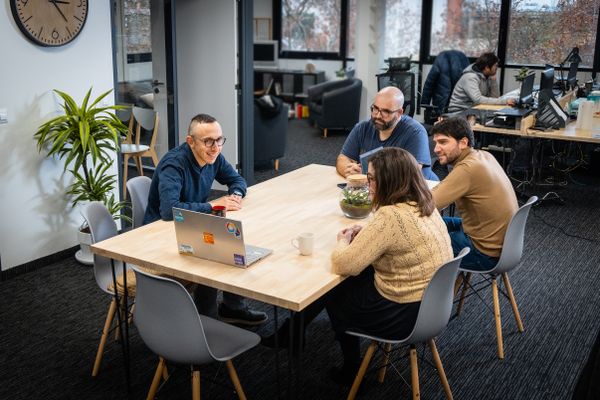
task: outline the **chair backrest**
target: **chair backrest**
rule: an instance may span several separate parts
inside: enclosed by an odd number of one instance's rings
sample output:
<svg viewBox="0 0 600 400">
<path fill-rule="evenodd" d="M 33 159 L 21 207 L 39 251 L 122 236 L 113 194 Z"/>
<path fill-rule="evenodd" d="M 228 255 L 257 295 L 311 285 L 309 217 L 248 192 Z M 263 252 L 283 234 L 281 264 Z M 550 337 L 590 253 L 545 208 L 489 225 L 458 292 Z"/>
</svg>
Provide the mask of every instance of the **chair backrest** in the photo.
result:
<svg viewBox="0 0 600 400">
<path fill-rule="evenodd" d="M 463 248 L 457 256 L 453 259 L 441 266 L 434 274 L 423 294 L 416 322 L 412 332 L 406 340 L 407 343 L 419 343 L 435 337 L 446 327 L 450 317 L 453 304 L 455 282 L 458 275 L 460 263 L 463 257 L 469 253 L 470 248 Z"/>
<path fill-rule="evenodd" d="M 142 226 L 145 212 L 148 202 L 148 196 L 152 180 L 148 177 L 144 176 L 138 176 L 128 180 L 126 184 L 128 192 L 129 192 L 132 204 L 133 224 L 133 229 Z"/>
<path fill-rule="evenodd" d="M 180 283 L 170 279 L 149 274 L 134 267 L 136 278 L 136 306 L 134 312 L 134 321 L 142 339 L 153 352 L 170 361 L 178 363 L 200 365 L 214 360 L 207 343 L 201 320 L 191 296 Z"/>
<path fill-rule="evenodd" d="M 88 225 L 92 239 L 92 243 L 96 243 L 115 236 L 118 234 L 117 227 L 115 222 L 104 204 L 98 201 L 94 201 L 86 205 L 82 210 L 82 214 Z M 110 294 L 112 293 L 108 290 L 109 283 L 112 283 L 112 271 L 110 259 L 105 257 L 94 254 L 94 267 L 93 265 L 95 279 L 100 289 Z M 117 274 L 121 272 L 121 262 L 115 260 L 115 266 Z"/>
<path fill-rule="evenodd" d="M 255 103 L 254 106 L 254 161 L 257 162 L 277 159 L 283 157 L 285 152 L 287 137 L 288 120 L 289 106 L 284 103 L 281 107 L 278 114 L 272 117 L 264 116 L 259 106 Z"/>
<path fill-rule="evenodd" d="M 407 71 L 394 71 L 377 75 L 378 85 L 378 90 L 388 86 L 394 86 L 399 88 L 402 92 L 404 96 L 404 114 L 411 116 L 414 116 L 415 108 L 415 74 Z"/>
<path fill-rule="evenodd" d="M 428 104 L 430 103 L 438 109 L 439 113 L 445 112 L 450 100 L 454 87 L 462 75 L 463 71 L 469 64 L 469 60 L 463 52 L 458 50 L 447 50 L 441 52 L 437 55 L 424 84 L 421 104 Z"/>
<path fill-rule="evenodd" d="M 520 263 L 523 251 L 524 235 L 527 218 L 532 205 L 538 200 L 538 197 L 532 196 L 527 201 L 515 214 L 511 219 L 506 232 L 499 261 L 495 267 L 491 272 L 498 274 L 504 273 L 517 267 Z"/>
<path fill-rule="evenodd" d="M 159 120 L 157 112 L 151 109 L 144 108 L 138 107 L 133 107 L 132 112 L 134 118 L 135 124 L 135 143 L 140 144 L 141 131 L 142 127 L 145 131 L 151 132 L 150 146 L 152 149 L 155 145 L 158 128 Z"/>
<path fill-rule="evenodd" d="M 134 122 L 131 105 L 128 105 L 127 108 L 115 110 L 115 114 L 120 121 L 128 127 L 126 138 L 124 143 L 131 143 L 132 141 L 133 126 Z"/>
</svg>

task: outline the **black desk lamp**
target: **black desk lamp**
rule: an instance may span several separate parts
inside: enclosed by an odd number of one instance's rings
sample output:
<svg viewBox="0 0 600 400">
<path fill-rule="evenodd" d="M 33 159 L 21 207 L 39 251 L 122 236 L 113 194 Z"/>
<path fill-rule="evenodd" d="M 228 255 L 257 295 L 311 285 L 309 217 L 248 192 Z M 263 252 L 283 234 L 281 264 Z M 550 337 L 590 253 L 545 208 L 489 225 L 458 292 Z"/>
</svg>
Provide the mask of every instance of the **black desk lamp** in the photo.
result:
<svg viewBox="0 0 600 400">
<path fill-rule="evenodd" d="M 566 84 L 564 80 L 563 69 L 564 71 L 564 66 L 567 62 L 572 63 L 581 63 L 582 59 L 579 54 L 579 48 L 575 45 L 566 57 L 559 65 L 562 94 L 566 93 Z"/>
</svg>

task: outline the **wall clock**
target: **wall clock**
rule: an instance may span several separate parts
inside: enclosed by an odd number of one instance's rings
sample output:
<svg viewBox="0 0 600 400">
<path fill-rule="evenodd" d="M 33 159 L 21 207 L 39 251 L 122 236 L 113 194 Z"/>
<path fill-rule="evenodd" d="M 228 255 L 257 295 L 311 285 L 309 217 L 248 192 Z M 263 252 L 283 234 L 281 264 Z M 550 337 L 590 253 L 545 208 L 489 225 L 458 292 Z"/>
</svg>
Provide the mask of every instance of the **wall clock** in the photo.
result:
<svg viewBox="0 0 600 400">
<path fill-rule="evenodd" d="M 67 44 L 76 38 L 81 31 L 86 21 L 88 12 L 88 0 L 10 0 L 11 9 L 17 25 L 26 37 L 34 43 L 43 46 L 55 47 Z"/>
</svg>

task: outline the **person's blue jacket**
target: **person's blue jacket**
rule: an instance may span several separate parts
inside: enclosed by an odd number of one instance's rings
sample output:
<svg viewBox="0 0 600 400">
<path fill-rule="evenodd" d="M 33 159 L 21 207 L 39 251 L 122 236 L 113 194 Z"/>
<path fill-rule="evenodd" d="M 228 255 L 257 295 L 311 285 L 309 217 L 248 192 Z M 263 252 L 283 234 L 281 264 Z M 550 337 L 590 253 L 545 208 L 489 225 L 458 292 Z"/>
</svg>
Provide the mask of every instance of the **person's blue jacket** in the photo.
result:
<svg viewBox="0 0 600 400">
<path fill-rule="evenodd" d="M 214 180 L 228 187 L 228 194 L 238 193 L 243 197 L 246 193 L 247 186 L 244 178 L 240 176 L 230 163 L 225 160 L 221 153 L 213 164 L 199 165 L 187 143 L 183 144 L 169 151 L 161 160 L 155 170 L 150 188 L 147 206 L 143 223 L 146 224 L 160 219 L 173 220 L 172 207 L 176 207 L 204 213 L 211 213 L 211 206 L 207 201 Z"/>
<path fill-rule="evenodd" d="M 456 50 L 441 51 L 437 56 L 424 84 L 421 99 L 421 104 L 427 105 L 431 103 L 434 106 L 442 113 L 448 105 L 454 87 L 456 83 L 460 78 L 464 70 L 469 64 L 469 60 L 463 52 Z"/>
</svg>

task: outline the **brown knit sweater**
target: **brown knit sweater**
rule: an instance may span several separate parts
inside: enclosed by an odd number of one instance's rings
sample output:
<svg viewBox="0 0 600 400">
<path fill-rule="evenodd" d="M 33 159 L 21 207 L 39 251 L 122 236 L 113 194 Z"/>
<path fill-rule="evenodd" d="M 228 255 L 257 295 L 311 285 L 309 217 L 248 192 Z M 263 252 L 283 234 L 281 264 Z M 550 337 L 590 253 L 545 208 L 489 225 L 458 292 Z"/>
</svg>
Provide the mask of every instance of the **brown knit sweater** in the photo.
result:
<svg viewBox="0 0 600 400">
<path fill-rule="evenodd" d="M 437 210 L 428 217 L 420 217 L 416 203 L 402 203 L 394 205 L 381 207 L 350 244 L 345 239 L 339 240 L 332 254 L 333 272 L 344 275 L 357 275 L 372 263 L 375 271 L 375 284 L 379 293 L 389 300 L 401 303 L 407 303 L 420 301 L 424 290 L 436 270 L 453 257 L 449 236 L 446 227 Z"/>
<path fill-rule="evenodd" d="M 510 181 L 503 169 L 493 156 L 485 151 L 466 148 L 455 162 L 451 173 L 433 189 L 433 197 L 438 209 L 446 208 L 450 203 L 456 203 L 456 207 L 462 221 L 464 231 L 470 238 L 477 249 L 488 256 L 499 257 L 508 225 L 512 217 L 518 209 L 518 205 L 515 193 Z"/>
</svg>

